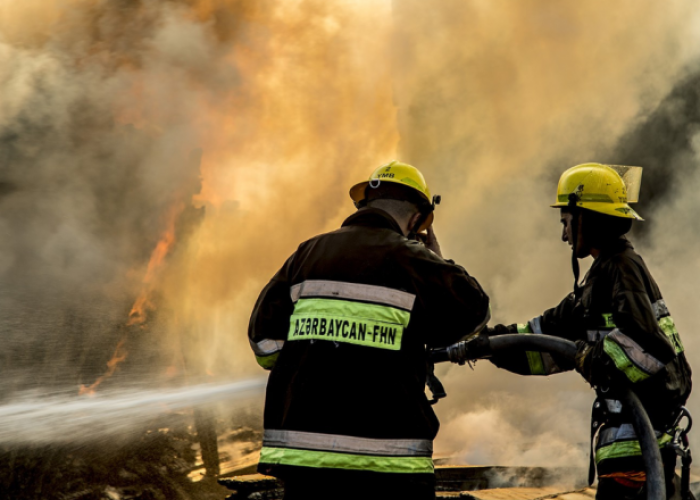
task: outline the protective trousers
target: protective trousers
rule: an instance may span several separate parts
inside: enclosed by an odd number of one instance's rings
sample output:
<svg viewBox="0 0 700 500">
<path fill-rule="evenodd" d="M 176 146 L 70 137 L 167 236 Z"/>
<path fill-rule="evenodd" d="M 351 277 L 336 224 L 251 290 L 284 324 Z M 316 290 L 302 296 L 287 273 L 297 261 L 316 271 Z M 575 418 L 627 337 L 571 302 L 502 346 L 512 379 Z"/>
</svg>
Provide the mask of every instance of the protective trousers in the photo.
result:
<svg viewBox="0 0 700 500">
<path fill-rule="evenodd" d="M 330 499 L 337 500 L 385 500 L 389 499 L 404 500 L 435 500 L 435 482 L 425 481 L 421 482 L 409 481 L 400 482 L 394 481 L 387 481 L 381 478 L 357 481 L 335 480 L 322 476 L 314 478 L 310 473 L 301 477 L 291 477 L 284 480 L 284 495 L 283 500 L 326 500 Z"/>
<path fill-rule="evenodd" d="M 646 498 L 646 487 L 636 488 L 626 486 L 611 478 L 600 478 L 597 489 L 596 500 L 642 500 Z M 675 452 L 672 448 L 668 447 L 661 450 L 662 460 L 664 464 L 664 468 L 666 484 L 667 499 L 671 499 L 675 493 L 675 474 L 676 456 Z"/>
</svg>

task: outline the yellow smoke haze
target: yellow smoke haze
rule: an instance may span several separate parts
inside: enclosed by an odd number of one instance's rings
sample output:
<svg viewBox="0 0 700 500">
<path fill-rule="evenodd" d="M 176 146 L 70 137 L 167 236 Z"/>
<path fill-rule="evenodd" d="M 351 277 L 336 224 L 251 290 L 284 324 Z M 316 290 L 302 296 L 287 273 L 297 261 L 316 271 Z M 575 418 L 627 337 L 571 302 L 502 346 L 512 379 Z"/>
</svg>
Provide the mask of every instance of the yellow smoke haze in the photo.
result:
<svg viewBox="0 0 700 500">
<path fill-rule="evenodd" d="M 20 188 L 3 197 L 0 183 L 0 209 L 14 207 L 0 218 L 0 236 L 11 237 L 21 226 L 23 236 L 15 243 L 0 242 L 0 275 L 11 276 L 31 247 L 53 284 L 95 282 L 105 326 L 91 327 L 92 346 L 99 342 L 108 357 L 120 337 L 100 333 L 128 319 L 123 306 L 139 294 L 151 251 L 162 233 L 169 208 L 182 201 L 205 215 L 175 246 L 156 282 L 157 328 L 143 332 L 163 355 L 162 373 L 171 362 L 197 376 L 206 373 L 223 378 L 260 374 L 246 338 L 247 322 L 257 294 L 302 240 L 335 228 L 354 210 L 347 190 L 381 164 L 396 157 L 423 169 L 433 192 L 444 195 L 434 223 L 445 254 L 467 268 L 492 296 L 494 322 L 524 322 L 559 302 L 572 288 L 568 247 L 561 242 L 557 211 L 550 209 L 559 172 L 577 163 L 607 160 L 619 138 L 647 116 L 676 83 L 697 65 L 700 21 L 694 1 L 638 2 L 523 0 L 514 1 L 204 0 L 198 1 L 0 0 L 0 137 L 11 137 L 14 155 L 9 184 Z M 587 406 L 594 396 L 576 373 L 537 379 L 514 376 L 480 361 L 474 372 L 462 367 L 439 367 L 450 397 L 436 407 L 445 425 L 436 445 L 438 453 L 471 462 L 482 460 L 534 465 L 585 464 L 585 455 L 560 452 L 588 439 Z M 682 236 L 669 229 L 652 234 L 641 249 L 659 280 L 694 365 L 692 333 L 698 317 L 692 302 L 700 287 L 683 270 L 688 263 L 699 269 L 694 246 L 671 263 L 662 257 Z M 542 427 L 542 417 L 562 411 L 572 424 Z M 674 207 L 697 208 L 694 189 L 686 188 Z M 666 205 L 655 214 L 641 214 L 671 223 L 677 211 Z M 40 285 L 12 275 L 30 295 Z M 191 153 L 201 147 L 201 171 L 192 168 Z M 537 453 L 537 436 L 546 432 L 549 447 Z M 59 303 L 55 310 L 81 310 L 81 305 Z M 75 332 L 63 319 L 56 331 Z M 539 404 L 537 411 L 508 411 Z M 16 215 L 25 206 L 35 215 Z M 201 190 L 192 188 L 200 174 Z"/>
</svg>

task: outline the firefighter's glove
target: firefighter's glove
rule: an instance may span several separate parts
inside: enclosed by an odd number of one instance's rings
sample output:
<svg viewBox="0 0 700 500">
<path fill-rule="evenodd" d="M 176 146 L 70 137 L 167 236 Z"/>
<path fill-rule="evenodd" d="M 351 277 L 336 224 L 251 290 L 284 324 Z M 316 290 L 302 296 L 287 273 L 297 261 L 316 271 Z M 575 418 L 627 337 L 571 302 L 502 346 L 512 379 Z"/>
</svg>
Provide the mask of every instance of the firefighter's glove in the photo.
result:
<svg viewBox="0 0 700 500">
<path fill-rule="evenodd" d="M 577 351 L 575 357 L 575 368 L 584 378 L 587 382 L 592 383 L 592 358 L 593 344 L 580 340 L 576 340 Z"/>
<path fill-rule="evenodd" d="M 486 326 L 481 332 L 482 335 L 486 335 L 490 337 L 495 336 L 513 333 L 506 325 L 498 324 L 493 327 Z"/>
</svg>

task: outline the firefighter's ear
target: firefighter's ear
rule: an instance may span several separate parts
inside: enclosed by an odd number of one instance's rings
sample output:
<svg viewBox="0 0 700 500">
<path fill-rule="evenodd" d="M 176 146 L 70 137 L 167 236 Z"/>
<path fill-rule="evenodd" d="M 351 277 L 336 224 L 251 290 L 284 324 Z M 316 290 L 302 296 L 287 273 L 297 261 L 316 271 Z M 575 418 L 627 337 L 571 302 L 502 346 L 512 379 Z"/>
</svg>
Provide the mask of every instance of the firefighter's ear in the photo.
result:
<svg viewBox="0 0 700 500">
<path fill-rule="evenodd" d="M 416 212 L 416 213 L 412 215 L 408 222 L 408 229 L 411 230 L 420 222 L 423 216 L 420 212 Z"/>
<path fill-rule="evenodd" d="M 409 238 L 414 238 L 419 226 L 422 221 L 422 214 L 419 212 L 412 215 L 408 221 L 407 226 L 402 229 L 405 234 L 409 235 Z"/>
</svg>

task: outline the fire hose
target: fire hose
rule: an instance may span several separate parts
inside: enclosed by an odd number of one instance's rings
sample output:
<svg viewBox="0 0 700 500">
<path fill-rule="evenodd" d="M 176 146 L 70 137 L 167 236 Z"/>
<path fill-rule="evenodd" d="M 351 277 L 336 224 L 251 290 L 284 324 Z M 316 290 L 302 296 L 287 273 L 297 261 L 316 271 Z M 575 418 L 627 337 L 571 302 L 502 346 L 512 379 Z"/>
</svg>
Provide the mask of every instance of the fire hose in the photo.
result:
<svg viewBox="0 0 700 500">
<path fill-rule="evenodd" d="M 489 357 L 495 353 L 513 350 L 523 350 L 542 351 L 558 355 L 573 361 L 577 351 L 575 343 L 564 339 L 547 335 L 508 334 L 490 337 L 481 334 L 470 340 L 457 343 L 442 349 L 431 350 L 431 360 L 435 363 L 450 361 L 461 365 L 468 361 Z M 646 475 L 647 500 L 666 500 L 666 489 L 664 469 L 656 435 L 649 418 L 638 397 L 629 388 L 619 387 L 620 400 L 631 410 L 632 423 L 640 444 Z"/>
</svg>

